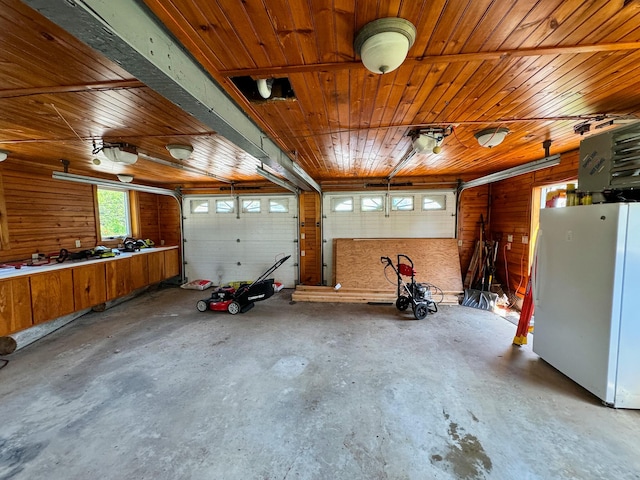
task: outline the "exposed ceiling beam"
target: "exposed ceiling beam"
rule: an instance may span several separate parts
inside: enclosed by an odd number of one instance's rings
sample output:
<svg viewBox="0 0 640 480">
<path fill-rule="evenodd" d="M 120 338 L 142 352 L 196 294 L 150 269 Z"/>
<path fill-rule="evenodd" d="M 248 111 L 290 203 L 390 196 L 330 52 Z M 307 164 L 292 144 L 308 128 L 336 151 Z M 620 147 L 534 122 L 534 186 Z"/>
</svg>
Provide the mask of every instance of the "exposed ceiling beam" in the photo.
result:
<svg viewBox="0 0 640 480">
<path fill-rule="evenodd" d="M 440 55 L 435 55 L 420 57 L 408 58 L 403 62 L 403 66 L 415 66 L 429 64 L 467 62 L 473 62 L 509 58 L 550 55 L 564 55 L 587 54 L 602 52 L 640 50 L 640 42 L 627 42 L 625 43 L 615 43 L 553 47 L 545 47 L 525 49 L 519 49 Z M 365 68 L 360 61 L 340 62 L 260 68 L 225 70 L 219 72 L 225 77 L 247 76 L 271 76 L 275 77 L 298 73 L 335 71 L 348 69 Z"/>
<path fill-rule="evenodd" d="M 321 191 L 319 184 L 289 158 L 288 153 L 282 150 L 256 126 L 254 122 L 241 110 L 200 66 L 166 31 L 144 5 L 127 0 L 21 0 L 25 3 L 85 43 L 120 65 L 133 76 L 229 140 L 243 150 L 270 167 L 301 189 Z"/>
</svg>

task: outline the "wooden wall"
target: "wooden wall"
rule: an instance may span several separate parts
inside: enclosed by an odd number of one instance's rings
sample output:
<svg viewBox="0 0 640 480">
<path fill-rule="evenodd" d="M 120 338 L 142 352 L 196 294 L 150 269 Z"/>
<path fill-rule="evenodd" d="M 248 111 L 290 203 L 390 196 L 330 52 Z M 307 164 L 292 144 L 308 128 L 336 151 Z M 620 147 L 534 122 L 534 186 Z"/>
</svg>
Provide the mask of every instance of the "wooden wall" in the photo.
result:
<svg viewBox="0 0 640 480">
<path fill-rule="evenodd" d="M 30 259 L 33 253 L 54 254 L 65 248 L 71 252 L 91 248 L 98 244 L 93 188 L 91 185 L 55 180 L 51 178 L 52 171 L 26 163 L 8 160 L 0 165 L 1 186 L 0 201 L 3 230 L 2 237 L 9 239 L 0 246 L 0 262 Z M 178 203 L 171 197 L 143 193 L 138 195 L 138 216 L 140 223 L 139 234 L 140 238 L 150 238 L 159 245 L 161 240 L 165 240 L 165 245 L 180 245 L 180 216 Z M 76 240 L 80 240 L 81 248 L 76 248 Z"/>
<path fill-rule="evenodd" d="M 485 232 L 489 232 L 489 225 L 490 199 L 489 186 L 485 185 L 470 189 L 464 190 L 460 195 L 458 213 L 458 226 L 457 231 L 461 270 L 463 277 L 467 270 L 478 238 L 481 226 L 481 216 L 485 223 Z"/>
<path fill-rule="evenodd" d="M 534 187 L 557 183 L 564 183 L 576 179 L 578 172 L 579 152 L 575 150 L 561 155 L 561 163 L 557 166 L 505 180 L 491 185 L 490 237 L 500 242 L 497 262 L 497 279 L 503 286 L 504 290 L 523 297 L 530 269 L 528 257 L 529 245 L 522 243 L 522 235 L 527 236 L 529 240 L 533 241 L 531 229 L 532 194 Z M 513 235 L 511 250 L 506 250 L 507 236 Z M 507 276 L 505 265 L 508 269 L 508 290 L 506 283 Z"/>
<path fill-rule="evenodd" d="M 321 267 L 322 253 L 321 222 L 321 200 L 320 195 L 316 192 L 304 192 L 300 194 L 299 206 L 300 237 L 300 284 L 307 285 L 321 285 L 322 265 Z"/>
</svg>

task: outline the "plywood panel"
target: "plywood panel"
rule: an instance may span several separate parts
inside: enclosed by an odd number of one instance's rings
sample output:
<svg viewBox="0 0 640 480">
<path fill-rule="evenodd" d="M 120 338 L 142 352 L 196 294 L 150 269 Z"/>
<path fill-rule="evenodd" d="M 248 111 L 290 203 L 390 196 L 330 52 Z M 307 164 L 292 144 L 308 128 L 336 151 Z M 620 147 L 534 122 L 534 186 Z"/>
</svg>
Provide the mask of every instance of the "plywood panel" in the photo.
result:
<svg viewBox="0 0 640 480">
<path fill-rule="evenodd" d="M 0 337 L 32 326 L 32 312 L 30 296 L 30 286 L 28 277 L 23 277 L 12 279 L 0 281 Z"/>
<path fill-rule="evenodd" d="M 73 278 L 74 292 L 75 310 L 79 310 L 91 307 L 106 302 L 107 293 L 106 286 L 106 272 L 104 263 L 100 263 L 73 268 Z"/>
<path fill-rule="evenodd" d="M 390 267 L 387 272 L 392 284 L 385 278 L 383 265 L 379 259 L 383 256 L 390 256 L 395 266 L 397 254 L 404 254 L 411 258 L 417 271 L 416 280 L 420 282 L 427 282 L 435 285 L 445 292 L 462 292 L 462 285 L 458 249 L 456 239 L 428 238 L 426 239 L 406 238 L 404 239 L 336 239 L 334 242 L 336 270 L 336 282 L 347 288 L 365 288 L 387 290 L 393 290 L 396 286 L 396 277 Z"/>
<path fill-rule="evenodd" d="M 71 269 L 64 269 L 60 270 L 36 274 L 30 277 L 31 297 L 31 302 L 33 314 L 33 323 L 36 324 L 60 317 L 68 314 L 74 312 L 74 302 L 73 277 Z"/>
</svg>

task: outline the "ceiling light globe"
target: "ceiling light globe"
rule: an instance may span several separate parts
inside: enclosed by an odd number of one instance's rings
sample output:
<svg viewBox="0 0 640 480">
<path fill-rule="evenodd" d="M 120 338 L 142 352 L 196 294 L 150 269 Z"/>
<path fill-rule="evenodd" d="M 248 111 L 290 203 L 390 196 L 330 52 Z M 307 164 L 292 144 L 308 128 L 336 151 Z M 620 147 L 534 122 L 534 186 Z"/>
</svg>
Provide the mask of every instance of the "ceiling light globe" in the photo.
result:
<svg viewBox="0 0 640 480">
<path fill-rule="evenodd" d="M 414 43 L 416 35 L 416 30 L 412 23 L 404 19 L 392 17 L 375 20 L 364 26 L 358 33 L 354 42 L 354 48 L 360 56 L 365 67 L 373 73 L 382 74 L 390 72 L 398 68 L 405 60 L 409 49 Z"/>
<path fill-rule="evenodd" d="M 9 152 L 4 150 L 0 150 L 0 162 L 1 162 L 7 159 Z"/>
<path fill-rule="evenodd" d="M 181 145 L 173 144 L 171 145 L 167 145 L 166 147 L 172 157 L 178 160 L 184 160 L 188 159 L 193 151 L 193 147 L 189 145 Z"/>
<path fill-rule="evenodd" d="M 117 177 L 121 182 L 126 183 L 130 183 L 132 182 L 134 178 L 132 175 L 124 174 L 118 174 Z"/>
<path fill-rule="evenodd" d="M 490 148 L 494 147 L 502 143 L 509 131 L 507 128 L 490 128 L 478 132 L 474 135 L 480 146 Z"/>
</svg>

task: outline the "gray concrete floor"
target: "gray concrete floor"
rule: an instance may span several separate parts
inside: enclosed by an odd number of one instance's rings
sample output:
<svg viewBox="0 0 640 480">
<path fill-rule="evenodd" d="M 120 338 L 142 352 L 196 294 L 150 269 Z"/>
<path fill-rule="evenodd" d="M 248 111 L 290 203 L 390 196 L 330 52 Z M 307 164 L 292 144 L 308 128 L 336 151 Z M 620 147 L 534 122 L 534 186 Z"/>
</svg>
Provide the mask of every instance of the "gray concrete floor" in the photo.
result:
<svg viewBox="0 0 640 480">
<path fill-rule="evenodd" d="M 640 411 L 612 410 L 538 358 L 529 347 L 512 347 L 515 326 L 492 313 L 463 307 L 448 307 L 420 322 L 390 306 L 366 305 L 290 303 L 290 291 L 285 290 L 243 315 L 195 311 L 195 302 L 209 294 L 172 288 L 155 291 L 101 313 L 91 313 L 8 358 L 11 362 L 0 371 L 0 479 L 290 479 L 640 479 Z"/>
</svg>

